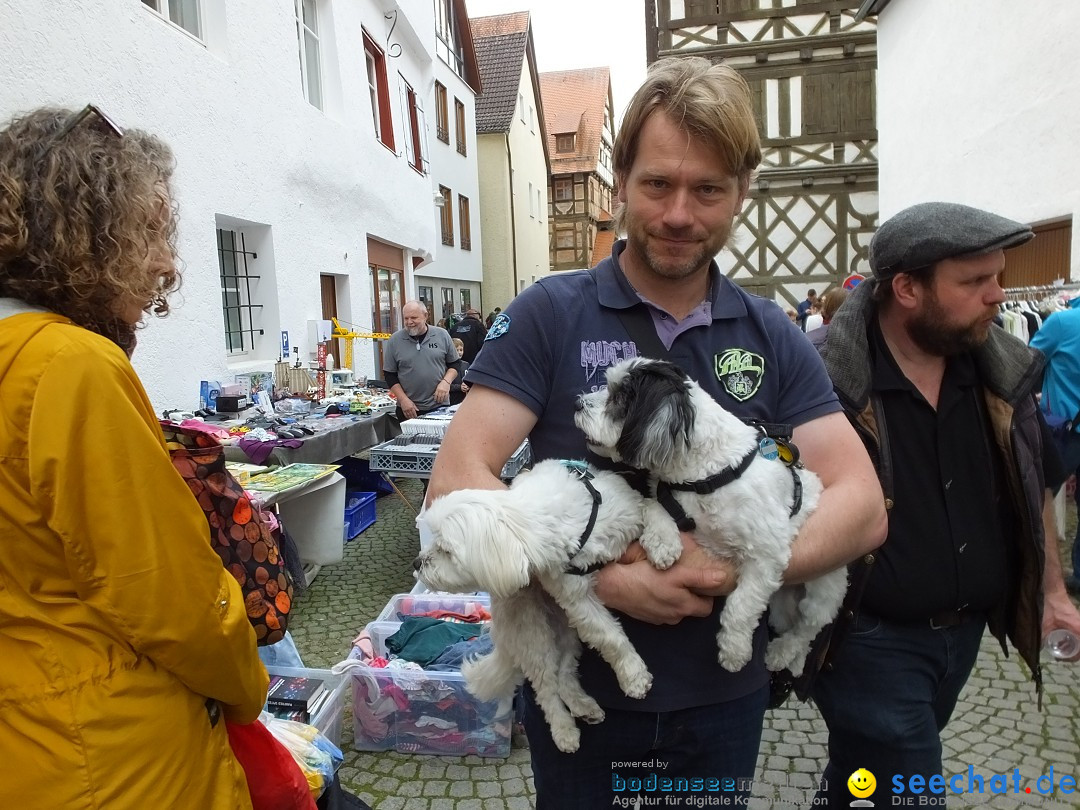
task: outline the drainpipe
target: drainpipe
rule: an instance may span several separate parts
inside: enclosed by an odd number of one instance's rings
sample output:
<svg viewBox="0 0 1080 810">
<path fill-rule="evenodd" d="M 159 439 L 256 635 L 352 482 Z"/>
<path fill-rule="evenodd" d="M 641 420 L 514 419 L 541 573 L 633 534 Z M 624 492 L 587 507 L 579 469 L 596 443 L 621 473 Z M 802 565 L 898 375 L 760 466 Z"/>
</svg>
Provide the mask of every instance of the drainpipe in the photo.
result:
<svg viewBox="0 0 1080 810">
<path fill-rule="evenodd" d="M 505 137 L 506 150 L 508 161 L 511 231 L 513 278 L 513 290 L 510 299 L 514 298 L 519 290 L 518 269 L 518 262 L 516 248 L 516 222 L 514 198 L 512 155 L 510 147 L 509 129 Z"/>
</svg>

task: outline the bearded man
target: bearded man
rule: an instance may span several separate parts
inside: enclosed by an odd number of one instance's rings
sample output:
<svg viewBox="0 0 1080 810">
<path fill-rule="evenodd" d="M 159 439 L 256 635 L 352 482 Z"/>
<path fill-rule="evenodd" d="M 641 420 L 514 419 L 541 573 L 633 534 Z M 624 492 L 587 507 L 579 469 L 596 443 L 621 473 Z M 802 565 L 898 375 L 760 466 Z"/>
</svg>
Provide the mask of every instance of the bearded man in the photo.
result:
<svg viewBox="0 0 1080 810">
<path fill-rule="evenodd" d="M 822 354 L 840 400 L 874 461 L 888 507 L 888 535 L 881 549 L 853 566 L 851 582 L 863 595 L 841 645 L 834 635 L 829 662 L 814 683 L 813 696 L 829 728 L 829 760 L 819 797 L 823 806 L 848 807 L 847 779 L 858 768 L 899 777 L 921 794 L 942 769 L 941 734 L 972 669 L 986 626 L 1004 646 L 1009 639 L 1027 664 L 1040 691 L 1039 653 L 1043 637 L 1056 627 L 1080 632 L 1080 617 L 1067 596 L 1062 576 L 1051 494 L 1065 479 L 1035 399 L 1045 359 L 993 323 L 1005 296 L 1000 284 L 1008 249 L 1027 242 L 1034 234 L 1026 225 L 957 203 L 924 203 L 900 212 L 880 226 L 869 248 L 873 278 L 858 286 L 832 321 Z"/>
<path fill-rule="evenodd" d="M 383 374 L 397 400 L 397 416 L 399 420 L 412 419 L 449 403 L 451 383 L 458 377 L 460 366 L 460 357 L 447 331 L 440 327 L 427 325 L 428 310 L 421 301 L 410 300 L 402 308 L 404 327 L 396 331 L 387 342 L 384 351 Z"/>
</svg>

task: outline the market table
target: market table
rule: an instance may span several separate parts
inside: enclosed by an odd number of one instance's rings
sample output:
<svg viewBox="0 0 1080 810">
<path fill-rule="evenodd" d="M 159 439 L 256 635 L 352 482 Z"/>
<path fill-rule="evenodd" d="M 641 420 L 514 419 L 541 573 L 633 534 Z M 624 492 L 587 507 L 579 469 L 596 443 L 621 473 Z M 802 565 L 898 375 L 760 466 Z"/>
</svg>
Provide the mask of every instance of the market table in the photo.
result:
<svg viewBox="0 0 1080 810">
<path fill-rule="evenodd" d="M 316 431 L 314 436 L 304 436 L 299 447 L 278 446 L 272 449 L 267 457 L 257 463 L 283 466 L 292 463 L 306 463 L 329 464 L 367 449 L 399 435 L 401 431 L 393 411 L 387 411 L 367 416 L 347 415 L 305 419 L 301 422 Z M 251 463 L 251 458 L 238 446 L 226 446 L 226 460 Z"/>
</svg>

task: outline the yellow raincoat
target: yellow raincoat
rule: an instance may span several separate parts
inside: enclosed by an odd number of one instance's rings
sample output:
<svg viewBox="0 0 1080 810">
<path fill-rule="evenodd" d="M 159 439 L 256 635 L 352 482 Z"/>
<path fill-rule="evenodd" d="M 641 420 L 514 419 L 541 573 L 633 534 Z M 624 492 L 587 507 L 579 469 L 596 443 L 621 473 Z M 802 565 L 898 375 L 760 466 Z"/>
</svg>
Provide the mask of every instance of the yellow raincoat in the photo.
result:
<svg viewBox="0 0 1080 810">
<path fill-rule="evenodd" d="M 223 721 L 212 725 L 206 699 L 215 698 L 231 721 L 248 722 L 258 716 L 268 686 L 238 585 L 209 546 L 205 517 L 169 459 L 153 409 L 126 355 L 113 343 L 50 313 L 29 312 L 0 319 L 0 808 L 78 810 L 85 808 L 250 808 L 245 778 L 230 749 Z"/>
</svg>

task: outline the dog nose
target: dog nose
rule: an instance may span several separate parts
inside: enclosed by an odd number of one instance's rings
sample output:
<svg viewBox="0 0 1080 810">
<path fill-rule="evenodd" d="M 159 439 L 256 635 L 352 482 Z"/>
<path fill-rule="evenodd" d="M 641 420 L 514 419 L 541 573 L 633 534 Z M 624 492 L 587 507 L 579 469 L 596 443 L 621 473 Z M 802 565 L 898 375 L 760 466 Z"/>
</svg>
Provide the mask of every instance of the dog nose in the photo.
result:
<svg viewBox="0 0 1080 810">
<path fill-rule="evenodd" d="M 423 562 L 421 557 L 414 558 L 413 567 L 414 571 L 418 571 L 421 569 Z"/>
<path fill-rule="evenodd" d="M 574 406 L 577 413 L 585 409 L 585 401 L 583 395 L 578 395 L 580 396 L 576 397 Z"/>
</svg>

